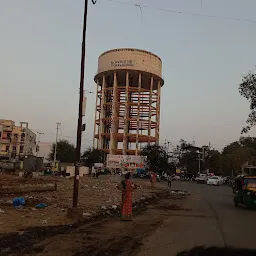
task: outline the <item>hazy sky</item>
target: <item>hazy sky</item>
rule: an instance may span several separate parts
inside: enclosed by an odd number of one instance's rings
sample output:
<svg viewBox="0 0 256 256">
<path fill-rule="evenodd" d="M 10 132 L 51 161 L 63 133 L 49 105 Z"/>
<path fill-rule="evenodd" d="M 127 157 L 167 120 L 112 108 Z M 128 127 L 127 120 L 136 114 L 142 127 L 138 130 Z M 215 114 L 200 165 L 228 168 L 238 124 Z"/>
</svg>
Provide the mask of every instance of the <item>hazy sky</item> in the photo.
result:
<svg viewBox="0 0 256 256">
<path fill-rule="evenodd" d="M 98 0 L 96 5 L 89 4 L 86 52 L 85 88 L 95 91 L 96 87 L 93 78 L 97 70 L 97 59 L 102 52 L 114 48 L 124 47 L 141 48 L 157 54 L 162 58 L 165 84 L 162 89 L 160 141 L 167 139 L 175 144 L 181 138 L 191 141 L 195 140 L 198 145 L 211 143 L 219 150 L 226 144 L 239 138 L 241 129 L 249 112 L 249 106 L 246 100 L 239 95 L 238 88 L 242 75 L 253 69 L 256 63 L 256 22 L 246 22 L 194 16 L 159 10 L 159 9 L 176 10 L 188 13 L 197 13 L 251 20 L 255 19 L 256 0 L 204 0 L 201 7 L 201 0 L 119 0 L 131 4 L 123 4 L 107 0 Z M 40 138 L 44 141 L 53 141 L 57 121 L 62 123 L 60 136 L 75 141 L 77 120 L 83 8 L 83 0 L 0 0 L 0 82 L 1 86 L 0 117 L 17 121 L 28 121 L 31 128 L 36 131 L 42 131 L 46 134 Z M 87 129 L 83 137 L 83 148 L 92 143 L 95 103 L 95 94 L 89 94 L 88 99 L 86 119 Z M 132 3 L 150 6 L 137 8 Z M 256 135 L 253 128 L 251 135 Z"/>
</svg>

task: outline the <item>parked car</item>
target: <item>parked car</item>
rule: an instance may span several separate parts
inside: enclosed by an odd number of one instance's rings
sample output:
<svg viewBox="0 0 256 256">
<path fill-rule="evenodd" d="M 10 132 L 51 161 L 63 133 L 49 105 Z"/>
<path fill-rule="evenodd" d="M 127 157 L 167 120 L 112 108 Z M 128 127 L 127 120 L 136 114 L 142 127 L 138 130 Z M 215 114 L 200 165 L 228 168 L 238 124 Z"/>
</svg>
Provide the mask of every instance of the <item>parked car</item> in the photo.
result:
<svg viewBox="0 0 256 256">
<path fill-rule="evenodd" d="M 180 180 L 180 176 L 176 175 L 172 177 L 172 181 L 173 180 L 175 181 Z"/>
<path fill-rule="evenodd" d="M 206 183 L 207 181 L 207 175 L 205 174 L 200 174 L 199 176 L 195 178 L 195 181 L 198 183 Z"/>
<path fill-rule="evenodd" d="M 216 176 L 219 178 L 220 184 L 221 185 L 225 184 L 224 183 L 224 178 L 220 176 Z"/>
<path fill-rule="evenodd" d="M 220 177 L 216 176 L 211 176 L 213 177 L 209 177 L 207 180 L 207 185 L 213 185 L 217 186 L 222 184 L 222 181 Z"/>
</svg>

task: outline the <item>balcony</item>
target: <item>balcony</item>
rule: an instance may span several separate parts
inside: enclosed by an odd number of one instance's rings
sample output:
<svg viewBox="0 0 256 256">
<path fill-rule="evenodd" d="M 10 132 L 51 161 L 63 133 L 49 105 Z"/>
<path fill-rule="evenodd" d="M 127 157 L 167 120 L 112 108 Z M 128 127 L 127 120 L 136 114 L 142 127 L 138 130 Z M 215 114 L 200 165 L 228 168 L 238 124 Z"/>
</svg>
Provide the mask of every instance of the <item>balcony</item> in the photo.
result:
<svg viewBox="0 0 256 256">
<path fill-rule="evenodd" d="M 10 132 L 12 132 L 13 128 L 12 126 L 5 126 L 7 125 L 3 126 L 3 131 Z"/>
<path fill-rule="evenodd" d="M 5 156 L 7 157 L 11 154 L 9 152 L 1 151 L 0 152 L 0 156 Z"/>
<path fill-rule="evenodd" d="M 2 137 L 1 142 L 1 143 L 5 144 L 9 144 L 11 141 L 11 139 L 10 138 Z"/>
</svg>

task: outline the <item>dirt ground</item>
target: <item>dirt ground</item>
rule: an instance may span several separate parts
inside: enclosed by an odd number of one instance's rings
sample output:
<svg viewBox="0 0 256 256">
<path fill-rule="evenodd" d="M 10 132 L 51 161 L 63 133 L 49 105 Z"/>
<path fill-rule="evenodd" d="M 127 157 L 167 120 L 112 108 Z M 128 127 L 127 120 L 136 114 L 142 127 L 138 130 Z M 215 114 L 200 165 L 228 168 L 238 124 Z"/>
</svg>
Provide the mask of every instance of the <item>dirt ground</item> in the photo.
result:
<svg viewBox="0 0 256 256">
<path fill-rule="evenodd" d="M 158 226 L 162 224 L 165 219 L 169 217 L 172 212 L 183 211 L 189 211 L 189 209 L 183 209 L 183 205 L 186 200 L 187 194 L 176 192 L 165 191 L 164 193 L 157 193 L 150 198 L 141 200 L 134 205 L 134 217 L 132 222 L 121 222 L 117 213 L 82 223 L 75 226 L 61 226 L 54 229 L 51 227 L 44 229 L 31 229 L 19 234 L 13 234 L 1 238 L 0 245 L 2 249 L 0 255 L 40 255 L 48 256 L 52 255 L 59 256 L 57 255 L 76 256 L 81 255 L 102 256 L 125 255 L 136 255 L 141 244 L 144 238 L 148 236 L 157 229 Z"/>
<path fill-rule="evenodd" d="M 60 177 L 41 177 L 29 179 L 26 179 L 10 175 L 4 175 L 0 174 L 0 185 L 14 185 L 12 186 L 23 184 L 39 184 L 55 182 L 57 183 L 57 191 L 45 192 L 34 192 L 22 194 L 15 194 L 1 195 L 0 200 L 0 235 L 5 233 L 14 232 L 19 232 L 28 228 L 35 227 L 42 227 L 72 224 L 74 222 L 67 218 L 66 215 L 67 210 L 72 204 L 73 179 L 71 179 Z M 80 179 L 79 207 L 83 208 L 85 218 L 91 218 L 103 209 L 111 207 L 120 206 L 121 194 L 116 188 L 116 184 L 120 182 L 120 176 L 100 176 L 99 179 L 88 177 L 84 177 Z M 151 195 L 151 194 L 162 190 L 164 185 L 158 185 L 158 188 L 152 189 L 148 180 L 135 179 L 134 182 L 140 186 L 133 195 L 134 202 L 138 201 Z M 12 206 L 12 199 L 19 196 L 24 197 L 26 202 L 25 208 L 17 210 Z M 40 203 L 44 203 L 48 205 L 45 209 L 36 209 L 35 206 Z"/>
</svg>

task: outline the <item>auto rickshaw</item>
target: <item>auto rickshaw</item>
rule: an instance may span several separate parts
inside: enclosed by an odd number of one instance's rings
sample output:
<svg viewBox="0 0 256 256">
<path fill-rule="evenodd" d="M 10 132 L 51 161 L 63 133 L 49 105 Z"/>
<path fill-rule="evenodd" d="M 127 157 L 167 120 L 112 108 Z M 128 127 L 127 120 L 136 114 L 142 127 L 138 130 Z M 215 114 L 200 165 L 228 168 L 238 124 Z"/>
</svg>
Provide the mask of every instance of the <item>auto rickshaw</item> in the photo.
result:
<svg viewBox="0 0 256 256">
<path fill-rule="evenodd" d="M 234 182 L 233 193 L 234 191 L 234 202 L 235 206 L 238 206 L 238 204 L 242 204 L 249 207 L 256 207 L 256 176 L 242 175 L 237 177 L 236 178 Z"/>
</svg>

